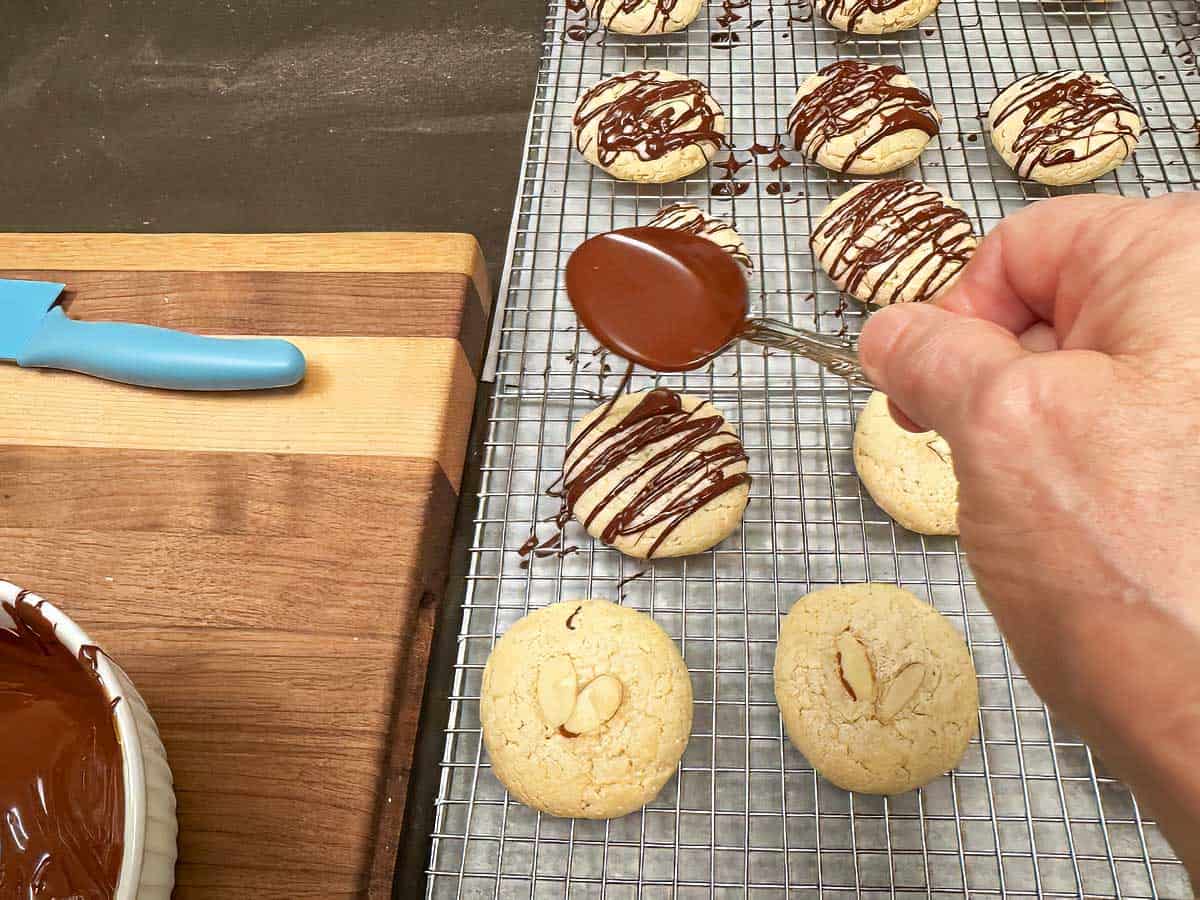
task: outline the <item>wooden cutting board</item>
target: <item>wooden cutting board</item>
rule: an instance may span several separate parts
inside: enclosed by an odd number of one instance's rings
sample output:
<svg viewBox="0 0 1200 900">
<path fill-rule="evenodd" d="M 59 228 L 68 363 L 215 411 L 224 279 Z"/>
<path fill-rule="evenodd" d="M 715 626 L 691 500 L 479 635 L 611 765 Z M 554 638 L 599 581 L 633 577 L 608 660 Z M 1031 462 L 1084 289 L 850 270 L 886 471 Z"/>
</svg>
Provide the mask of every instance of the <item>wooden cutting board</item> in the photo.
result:
<svg viewBox="0 0 1200 900">
<path fill-rule="evenodd" d="M 310 374 L 298 388 L 256 394 L 188 395 L 119 386 L 77 375 L 0 367 L 0 577 L 51 598 L 98 640 L 135 680 L 160 725 L 176 779 L 180 822 L 178 898 L 322 898 L 389 895 L 434 618 L 445 586 L 447 556 L 481 359 L 490 293 L 478 245 L 470 235 L 370 234 L 308 235 L 0 235 L 0 276 L 68 283 L 67 310 L 76 319 L 142 322 L 210 334 L 286 336 L 304 349 Z"/>
</svg>

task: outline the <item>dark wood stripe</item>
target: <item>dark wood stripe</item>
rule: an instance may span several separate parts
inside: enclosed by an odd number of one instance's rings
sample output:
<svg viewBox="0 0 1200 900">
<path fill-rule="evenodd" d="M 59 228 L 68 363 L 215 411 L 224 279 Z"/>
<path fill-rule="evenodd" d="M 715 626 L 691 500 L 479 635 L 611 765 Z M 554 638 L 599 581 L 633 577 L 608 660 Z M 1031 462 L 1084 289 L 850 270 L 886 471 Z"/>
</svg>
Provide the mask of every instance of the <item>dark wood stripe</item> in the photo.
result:
<svg viewBox="0 0 1200 900">
<path fill-rule="evenodd" d="M 429 509 L 428 533 L 447 535 L 444 542 L 426 544 L 419 568 L 423 576 L 420 601 L 406 608 L 407 616 L 404 627 L 409 638 L 398 645 L 397 671 L 400 676 L 391 699 L 391 733 L 386 744 L 384 774 L 375 817 L 378 837 L 361 886 L 369 897 L 388 897 L 392 884 L 406 807 L 408 782 L 411 774 L 422 707 L 431 647 L 448 580 L 449 551 L 458 499 L 449 489 L 446 481 L 444 491 L 434 484 Z"/>
<path fill-rule="evenodd" d="M 97 321 L 127 321 L 208 334 L 397 337 L 451 337 L 459 339 L 477 373 L 483 350 L 486 310 L 468 273 L 364 273 L 41 271 L 0 270 L 0 277 L 62 282 L 68 286 L 63 304 L 74 318 Z"/>
<path fill-rule="evenodd" d="M 0 527 L 33 530 L 39 529 L 331 539 L 344 534 L 366 545 L 384 544 L 406 530 L 397 525 L 418 526 L 429 507 L 454 500 L 448 481 L 434 479 L 435 462 L 418 458 L 379 456 L 168 451 L 102 448 L 0 446 Z M 440 496 L 448 488 L 452 498 Z"/>
</svg>

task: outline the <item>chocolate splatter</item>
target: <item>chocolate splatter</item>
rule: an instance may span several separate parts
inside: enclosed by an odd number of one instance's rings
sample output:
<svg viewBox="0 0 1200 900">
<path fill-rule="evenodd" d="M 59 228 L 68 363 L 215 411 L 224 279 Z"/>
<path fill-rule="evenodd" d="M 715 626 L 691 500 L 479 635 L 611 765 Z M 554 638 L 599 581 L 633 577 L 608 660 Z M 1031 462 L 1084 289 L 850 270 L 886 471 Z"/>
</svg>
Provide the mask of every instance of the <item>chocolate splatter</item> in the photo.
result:
<svg viewBox="0 0 1200 900">
<path fill-rule="evenodd" d="M 602 166 L 612 165 L 622 151 L 634 153 L 643 161 L 659 160 L 671 152 L 698 145 L 708 154 L 709 148 L 722 146 L 726 140 L 717 127 L 717 121 L 723 112 L 703 83 L 695 79 L 684 78 L 669 80 L 656 70 L 639 70 L 616 75 L 603 80 L 585 92 L 577 105 L 573 120 L 576 131 L 576 147 L 582 154 L 595 145 L 597 158 Z M 620 95 L 603 100 L 599 98 L 616 88 Z M 592 123 L 597 124 L 593 135 L 585 135 Z"/>
<path fill-rule="evenodd" d="M 849 172 L 861 155 L 888 137 L 912 130 L 920 131 L 931 137 L 939 133 L 940 119 L 929 96 L 914 86 L 895 83 L 905 73 L 897 66 L 878 66 L 858 60 L 842 60 L 824 67 L 816 74 L 824 79 L 815 89 L 797 98 L 788 116 L 787 124 L 796 149 L 814 159 L 831 141 L 855 134 L 872 122 L 879 122 L 874 128 L 858 140 L 855 148 L 842 163 L 841 171 Z"/>
</svg>

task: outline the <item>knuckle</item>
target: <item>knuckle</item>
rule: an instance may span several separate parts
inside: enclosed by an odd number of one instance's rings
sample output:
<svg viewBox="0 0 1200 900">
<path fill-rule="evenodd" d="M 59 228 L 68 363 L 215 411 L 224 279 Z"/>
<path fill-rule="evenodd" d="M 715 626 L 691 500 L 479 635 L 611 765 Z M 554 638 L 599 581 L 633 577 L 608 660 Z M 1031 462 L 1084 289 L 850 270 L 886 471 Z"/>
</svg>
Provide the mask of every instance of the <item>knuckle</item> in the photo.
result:
<svg viewBox="0 0 1200 900">
<path fill-rule="evenodd" d="M 1006 443 L 1020 436 L 1049 426 L 1056 416 L 1061 398 L 1051 371 L 1036 357 L 1023 357 L 1015 360 L 990 374 L 977 385 L 968 407 L 972 421 L 969 431 L 979 440 L 989 442 L 1002 441 Z"/>
</svg>

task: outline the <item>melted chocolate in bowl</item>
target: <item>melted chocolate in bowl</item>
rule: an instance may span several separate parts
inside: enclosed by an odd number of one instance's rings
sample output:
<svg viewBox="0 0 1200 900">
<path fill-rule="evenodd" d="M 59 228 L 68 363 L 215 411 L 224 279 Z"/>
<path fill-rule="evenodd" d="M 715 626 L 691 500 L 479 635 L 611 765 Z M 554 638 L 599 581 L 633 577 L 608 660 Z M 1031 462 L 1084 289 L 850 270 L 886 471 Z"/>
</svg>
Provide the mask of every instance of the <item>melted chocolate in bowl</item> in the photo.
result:
<svg viewBox="0 0 1200 900">
<path fill-rule="evenodd" d="M 747 286 L 741 267 L 727 251 L 700 236 L 661 228 L 639 227 L 608 232 L 588 239 L 571 254 L 566 267 L 566 290 L 581 322 L 603 346 L 626 359 L 660 372 L 687 371 L 705 364 L 742 331 L 747 315 Z"/>
<path fill-rule="evenodd" d="M 96 672 L 97 647 L 83 646 L 76 658 L 56 638 L 52 627 L 36 606 L 20 601 L 2 606 L 16 624 L 0 619 L 0 896 L 17 900 L 47 900 L 61 898 L 109 900 L 115 895 L 123 849 L 124 808 L 123 763 L 112 708 Z"/>
</svg>

